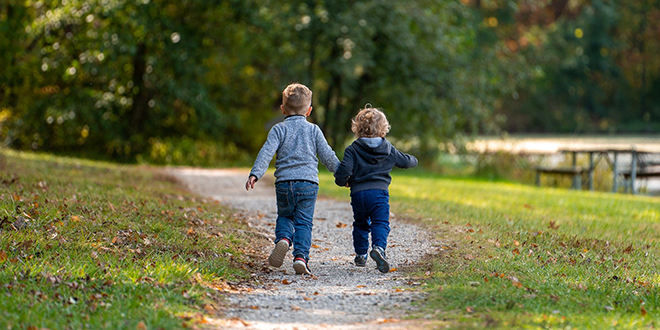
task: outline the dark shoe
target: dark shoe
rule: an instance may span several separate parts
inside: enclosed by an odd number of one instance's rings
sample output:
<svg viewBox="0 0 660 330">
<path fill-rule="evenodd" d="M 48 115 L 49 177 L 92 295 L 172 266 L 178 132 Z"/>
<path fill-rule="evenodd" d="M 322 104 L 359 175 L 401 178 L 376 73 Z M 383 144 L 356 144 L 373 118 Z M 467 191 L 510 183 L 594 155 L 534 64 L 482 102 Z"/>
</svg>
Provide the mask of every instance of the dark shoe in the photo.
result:
<svg viewBox="0 0 660 330">
<path fill-rule="evenodd" d="M 382 273 L 388 273 L 390 268 L 384 249 L 378 246 L 373 246 L 371 251 L 370 254 L 371 258 L 375 261 L 377 265 L 377 269 Z"/>
<path fill-rule="evenodd" d="M 293 267 L 296 273 L 300 275 L 303 274 L 312 275 L 311 271 L 308 267 L 307 262 L 303 257 L 296 257 L 293 263 Z"/>
<path fill-rule="evenodd" d="M 274 267 L 279 267 L 282 265 L 286 255 L 289 249 L 289 243 L 290 243 L 288 239 L 282 239 L 277 242 L 275 247 L 271 253 L 268 259 L 269 264 Z"/>
<path fill-rule="evenodd" d="M 356 255 L 355 259 L 354 260 L 355 265 L 359 267 L 365 267 L 366 265 L 367 257 L 366 253 L 365 255 Z"/>
</svg>

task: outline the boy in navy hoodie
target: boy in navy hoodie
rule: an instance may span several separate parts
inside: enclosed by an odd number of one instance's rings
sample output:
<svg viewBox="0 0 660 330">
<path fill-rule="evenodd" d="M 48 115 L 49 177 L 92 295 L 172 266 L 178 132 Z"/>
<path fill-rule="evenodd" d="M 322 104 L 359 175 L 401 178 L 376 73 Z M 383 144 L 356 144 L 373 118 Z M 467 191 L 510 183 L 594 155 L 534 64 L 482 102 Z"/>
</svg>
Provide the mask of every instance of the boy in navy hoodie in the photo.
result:
<svg viewBox="0 0 660 330">
<path fill-rule="evenodd" d="M 336 184 L 340 186 L 349 186 L 351 190 L 351 203 L 354 215 L 353 230 L 353 242 L 356 255 L 354 261 L 356 266 L 365 267 L 369 245 L 369 233 L 371 233 L 372 250 L 369 254 L 376 263 L 379 271 L 383 273 L 388 273 L 390 268 L 385 251 L 390 230 L 389 223 L 389 194 L 388 190 L 391 179 L 390 173 L 393 167 L 406 168 L 412 168 L 418 164 L 418 160 L 413 156 L 397 150 L 385 137 L 390 130 L 390 126 L 383 112 L 367 104 L 353 119 L 351 128 L 356 137 L 355 141 L 345 149 L 344 157 L 334 175 Z"/>
</svg>

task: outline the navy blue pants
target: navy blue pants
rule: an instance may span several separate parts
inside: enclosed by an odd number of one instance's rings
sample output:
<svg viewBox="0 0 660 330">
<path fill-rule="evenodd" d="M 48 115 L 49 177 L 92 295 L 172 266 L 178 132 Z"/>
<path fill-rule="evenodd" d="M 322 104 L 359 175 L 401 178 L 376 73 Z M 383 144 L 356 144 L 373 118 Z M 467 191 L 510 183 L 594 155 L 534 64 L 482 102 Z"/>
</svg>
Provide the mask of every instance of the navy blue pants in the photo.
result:
<svg viewBox="0 0 660 330">
<path fill-rule="evenodd" d="M 378 246 L 384 249 L 387 247 L 387 239 L 390 231 L 389 222 L 389 194 L 388 190 L 374 189 L 355 192 L 351 194 L 351 203 L 354 217 L 353 228 L 353 241 L 355 253 L 359 255 L 363 255 L 367 254 L 369 247 L 369 235 L 371 232 L 371 238 L 372 246 Z"/>
</svg>

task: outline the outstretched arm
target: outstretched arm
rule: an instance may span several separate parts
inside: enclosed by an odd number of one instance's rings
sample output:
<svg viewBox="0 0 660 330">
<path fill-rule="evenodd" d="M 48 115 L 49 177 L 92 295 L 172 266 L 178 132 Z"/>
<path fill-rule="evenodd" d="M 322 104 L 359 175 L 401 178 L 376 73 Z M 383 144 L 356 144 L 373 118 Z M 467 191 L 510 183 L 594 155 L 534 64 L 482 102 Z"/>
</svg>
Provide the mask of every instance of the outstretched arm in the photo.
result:
<svg viewBox="0 0 660 330">
<path fill-rule="evenodd" d="M 339 164 L 339 161 L 335 153 L 328 143 L 319 127 L 317 125 L 316 130 L 316 138 L 315 136 L 317 154 L 319 159 L 330 172 L 335 173 L 337 168 Z"/>
<path fill-rule="evenodd" d="M 258 155 L 250 172 L 249 178 L 246 183 L 246 189 L 249 190 L 254 188 L 254 184 L 264 175 L 268 168 L 268 166 L 276 152 L 279 146 L 279 138 L 277 133 L 274 127 L 269 131 L 269 133 L 266 141 L 262 147 Z"/>
<path fill-rule="evenodd" d="M 353 174 L 354 158 L 353 149 L 349 146 L 345 150 L 343 159 L 339 165 L 334 175 L 335 177 L 335 183 L 339 186 L 349 186 L 348 181 Z"/>
<path fill-rule="evenodd" d="M 395 166 L 406 169 L 406 168 L 410 168 L 415 167 L 418 165 L 418 161 L 416 157 L 400 151 L 395 148 L 394 147 L 394 151 L 396 155 L 396 159 Z"/>
</svg>

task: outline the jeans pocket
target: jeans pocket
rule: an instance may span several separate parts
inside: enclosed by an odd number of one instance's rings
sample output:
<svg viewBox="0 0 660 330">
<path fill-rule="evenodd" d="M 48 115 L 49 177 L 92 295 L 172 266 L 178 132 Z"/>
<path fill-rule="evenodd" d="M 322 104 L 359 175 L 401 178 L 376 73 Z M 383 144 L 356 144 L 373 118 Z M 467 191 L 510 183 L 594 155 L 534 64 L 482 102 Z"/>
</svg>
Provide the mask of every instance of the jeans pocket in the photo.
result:
<svg viewBox="0 0 660 330">
<path fill-rule="evenodd" d="M 276 190 L 276 194 L 277 204 L 278 209 L 283 209 L 288 207 L 289 206 L 288 195 L 287 191 L 281 190 Z"/>
</svg>

